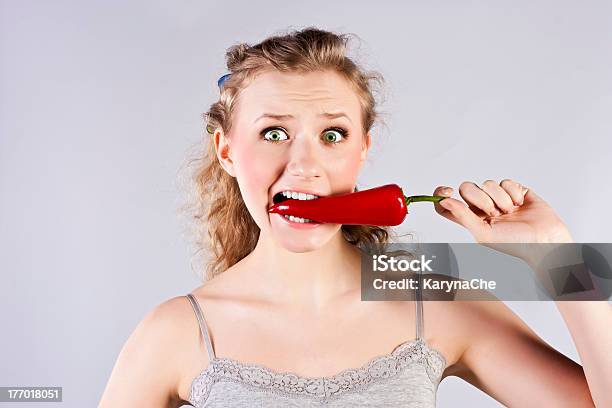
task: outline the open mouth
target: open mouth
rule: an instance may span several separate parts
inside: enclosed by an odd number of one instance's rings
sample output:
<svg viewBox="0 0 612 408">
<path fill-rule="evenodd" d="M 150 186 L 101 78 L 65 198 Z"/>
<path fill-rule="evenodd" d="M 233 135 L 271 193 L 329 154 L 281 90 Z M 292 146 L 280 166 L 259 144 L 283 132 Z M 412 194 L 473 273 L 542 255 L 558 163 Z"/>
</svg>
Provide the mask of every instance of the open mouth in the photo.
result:
<svg viewBox="0 0 612 408">
<path fill-rule="evenodd" d="M 290 198 L 285 196 L 281 191 L 273 196 L 273 203 L 276 204 L 277 204 L 290 199 Z"/>
<path fill-rule="evenodd" d="M 276 204 L 284 202 L 284 201 L 293 199 L 298 200 L 315 200 L 319 198 L 319 197 L 308 194 L 301 196 L 304 198 L 294 198 L 283 193 L 284 192 L 278 192 L 273 197 L 273 203 Z M 296 217 L 292 215 L 281 215 L 286 219 L 291 222 L 306 224 L 318 224 L 320 223 L 306 218 Z"/>
</svg>

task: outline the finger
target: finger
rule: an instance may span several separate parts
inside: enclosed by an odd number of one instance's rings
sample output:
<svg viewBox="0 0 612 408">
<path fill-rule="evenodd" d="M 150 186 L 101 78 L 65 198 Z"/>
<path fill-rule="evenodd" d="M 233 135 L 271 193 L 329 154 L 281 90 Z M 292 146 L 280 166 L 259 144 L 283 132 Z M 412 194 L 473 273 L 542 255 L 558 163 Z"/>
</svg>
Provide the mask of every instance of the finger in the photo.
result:
<svg viewBox="0 0 612 408">
<path fill-rule="evenodd" d="M 493 200 L 490 196 L 474 183 L 466 181 L 459 186 L 459 192 L 462 198 L 466 201 L 467 205 L 474 207 L 493 217 L 501 215 L 501 212 L 497 209 Z"/>
<path fill-rule="evenodd" d="M 544 203 L 548 204 L 544 200 L 531 189 L 523 186 L 524 204 Z"/>
<path fill-rule="evenodd" d="M 509 179 L 505 179 L 501 181 L 500 185 L 508 194 L 511 198 L 515 206 L 520 206 L 524 203 L 523 187 L 517 182 L 513 180 Z"/>
<path fill-rule="evenodd" d="M 454 222 L 458 223 L 470 231 L 475 237 L 484 236 L 487 230 L 490 226 L 473 212 L 470 209 L 467 204 L 453 198 L 447 198 L 440 201 L 439 204 L 448 211 L 442 215 Z"/>
<path fill-rule="evenodd" d="M 434 190 L 433 195 L 446 195 L 451 196 L 449 195 L 453 192 L 453 188 L 448 186 L 439 186 Z"/>
<path fill-rule="evenodd" d="M 453 191 L 454 190 L 450 187 L 446 186 L 439 186 L 434 190 L 433 194 L 434 196 L 438 195 L 439 196 L 450 197 Z M 441 215 L 445 216 L 445 214 L 443 214 L 449 212 L 445 208 L 439 205 L 439 202 L 434 202 L 434 207 L 435 211 Z"/>
<path fill-rule="evenodd" d="M 496 207 L 502 210 L 502 212 L 507 213 L 514 211 L 514 205 L 512 199 L 508 193 L 499 185 L 493 180 L 485 180 L 482 185 L 482 190 L 492 198 L 494 202 Z"/>
</svg>

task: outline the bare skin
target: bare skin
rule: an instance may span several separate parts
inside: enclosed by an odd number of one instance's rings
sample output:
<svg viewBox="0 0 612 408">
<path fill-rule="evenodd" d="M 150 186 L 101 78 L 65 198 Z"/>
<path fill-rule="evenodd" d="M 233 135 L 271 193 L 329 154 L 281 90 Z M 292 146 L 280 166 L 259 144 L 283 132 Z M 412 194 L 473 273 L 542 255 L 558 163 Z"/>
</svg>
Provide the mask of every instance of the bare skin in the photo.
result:
<svg viewBox="0 0 612 408">
<path fill-rule="evenodd" d="M 290 372 L 309 377 L 331 376 L 347 368 L 359 368 L 376 356 L 387 354 L 400 344 L 416 337 L 414 302 L 360 302 L 360 259 L 357 251 L 342 238 L 339 224 L 324 224 L 312 230 L 296 230 L 274 214 L 266 213 L 275 192 L 282 190 L 316 190 L 321 196 L 352 191 L 370 146 L 370 134 L 364 135 L 360 127 L 361 114 L 357 96 L 344 79 L 332 72 L 317 72 L 301 75 L 265 71 L 243 90 L 235 112 L 235 122 L 229 135 L 218 128 L 214 136 L 218 159 L 228 173 L 237 179 L 246 205 L 261 230 L 257 246 L 249 255 L 212 280 L 192 291 L 204 309 L 216 356 L 262 365 L 278 372 Z M 425 341 L 444 356 L 448 364 L 442 377 L 459 376 L 507 406 L 590 407 L 609 403 L 603 380 L 612 377 L 609 353 L 612 340 L 610 333 L 595 333 L 598 326 L 606 327 L 612 320 L 607 302 L 556 302 L 584 363 L 584 368 L 547 345 L 502 302 L 431 302 L 424 302 Z M 99 406 L 179 406 L 187 403 L 192 381 L 209 363 L 192 308 L 185 297 L 179 296 L 160 304 L 143 319 L 122 349 Z M 468 229 L 478 242 L 571 242 L 571 236 L 553 210 L 532 191 L 509 179 L 498 184 L 487 181 L 480 187 L 468 181 L 458 189 L 465 202 L 450 197 L 434 207 L 440 215 Z M 282 127 L 280 141 L 264 142 L 271 126 Z M 293 114 L 294 118 L 256 120 L 264 113 Z M 350 136 L 342 142 L 340 136 L 329 128 L 344 127 Z M 328 118 L 319 114 L 345 112 L 346 117 Z M 448 194 L 441 185 L 433 194 Z"/>
</svg>

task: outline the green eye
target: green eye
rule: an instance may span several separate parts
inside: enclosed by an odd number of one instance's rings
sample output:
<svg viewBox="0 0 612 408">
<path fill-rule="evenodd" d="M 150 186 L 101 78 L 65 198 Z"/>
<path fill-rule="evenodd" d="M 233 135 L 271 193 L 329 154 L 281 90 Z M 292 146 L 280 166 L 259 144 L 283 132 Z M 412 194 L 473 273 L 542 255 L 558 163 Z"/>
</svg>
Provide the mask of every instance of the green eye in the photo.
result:
<svg viewBox="0 0 612 408">
<path fill-rule="evenodd" d="M 325 131 L 324 136 L 325 140 L 332 143 L 337 143 L 341 142 L 344 137 L 344 133 L 338 129 L 338 130 L 334 129 L 330 129 Z"/>
<path fill-rule="evenodd" d="M 285 131 L 279 128 L 271 128 L 273 129 L 268 129 L 263 132 L 264 139 L 268 141 L 275 142 L 285 140 L 287 139 L 287 135 L 286 135 Z M 282 138 L 284 134 L 285 138 L 283 140 Z"/>
<path fill-rule="evenodd" d="M 283 141 L 289 139 L 285 130 L 279 127 L 272 127 L 270 128 L 264 129 L 261 133 L 265 141 L 270 142 L 278 142 Z M 329 128 L 324 131 L 323 136 L 325 141 L 333 144 L 337 144 L 343 142 L 348 136 L 348 132 L 341 128 Z"/>
</svg>

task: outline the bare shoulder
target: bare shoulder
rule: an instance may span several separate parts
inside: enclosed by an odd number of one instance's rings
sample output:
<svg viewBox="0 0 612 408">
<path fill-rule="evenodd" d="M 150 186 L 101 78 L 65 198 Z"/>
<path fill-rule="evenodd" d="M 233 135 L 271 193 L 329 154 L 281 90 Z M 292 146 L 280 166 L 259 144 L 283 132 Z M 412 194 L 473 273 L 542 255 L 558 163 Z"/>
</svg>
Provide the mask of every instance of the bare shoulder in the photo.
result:
<svg viewBox="0 0 612 408">
<path fill-rule="evenodd" d="M 135 327 L 120 352 L 100 403 L 100 407 L 143 406 L 180 406 L 189 396 L 179 392 L 187 375 L 197 372 L 201 365 L 207 363 L 206 353 L 201 353 L 202 359 L 193 359 L 198 352 L 198 325 L 189 301 L 185 296 L 176 296 L 160 303 L 151 309 Z"/>
<path fill-rule="evenodd" d="M 505 339 L 518 338 L 530 339 L 535 345 L 544 343 L 531 328 L 502 301 L 485 290 L 460 290 L 450 293 L 446 299 L 440 291 L 430 291 L 426 289 L 423 293 L 424 302 L 426 333 L 430 333 L 434 343 L 447 357 L 447 367 L 442 378 L 448 376 L 469 377 L 469 365 L 475 359 L 482 359 L 485 353 L 481 347 L 475 347 L 476 343 L 481 343 L 487 339 L 494 339 L 491 344 L 502 345 Z M 435 274 L 427 274 L 433 282 L 448 281 L 448 276 L 439 276 Z M 475 355 L 474 350 L 479 350 Z"/>
<path fill-rule="evenodd" d="M 526 406 L 537 400 L 548 400 L 552 406 L 565 407 L 593 406 L 582 366 L 554 348 L 536 334 L 532 329 L 501 301 L 493 302 L 474 302 L 466 308 L 468 325 L 473 328 L 473 333 L 466 338 L 468 346 L 462 356 L 458 365 L 457 375 L 504 404 L 510 406 Z"/>
<path fill-rule="evenodd" d="M 549 400 L 553 406 L 593 406 L 584 401 L 590 401 L 589 392 L 581 365 L 561 353 L 541 338 L 515 313 L 502 301 L 483 290 L 471 298 L 488 300 L 464 300 L 441 302 L 431 302 L 430 309 L 436 310 L 435 315 L 442 316 L 438 322 L 434 321 L 438 335 L 456 343 L 457 354 L 454 362 L 447 366 L 443 376 L 458 376 L 507 406 L 529 406 L 536 400 Z M 445 328 L 440 325 L 450 325 Z"/>
</svg>

